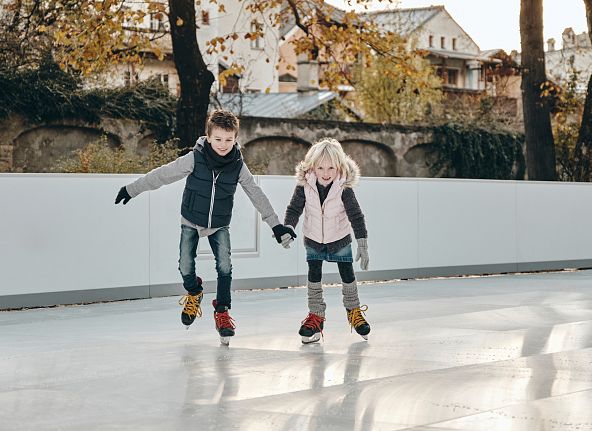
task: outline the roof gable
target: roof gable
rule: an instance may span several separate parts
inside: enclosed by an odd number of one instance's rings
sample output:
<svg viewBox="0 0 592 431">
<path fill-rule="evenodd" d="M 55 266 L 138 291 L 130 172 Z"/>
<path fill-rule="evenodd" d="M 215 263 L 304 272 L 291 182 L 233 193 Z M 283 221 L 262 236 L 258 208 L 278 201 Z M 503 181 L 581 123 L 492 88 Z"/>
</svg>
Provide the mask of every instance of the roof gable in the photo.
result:
<svg viewBox="0 0 592 431">
<path fill-rule="evenodd" d="M 431 7 L 400 9 L 394 9 L 371 12 L 366 15 L 373 19 L 376 24 L 381 25 L 404 36 L 408 36 L 423 26 L 427 22 L 443 11 L 445 11 L 444 6 L 429 6 Z"/>
</svg>

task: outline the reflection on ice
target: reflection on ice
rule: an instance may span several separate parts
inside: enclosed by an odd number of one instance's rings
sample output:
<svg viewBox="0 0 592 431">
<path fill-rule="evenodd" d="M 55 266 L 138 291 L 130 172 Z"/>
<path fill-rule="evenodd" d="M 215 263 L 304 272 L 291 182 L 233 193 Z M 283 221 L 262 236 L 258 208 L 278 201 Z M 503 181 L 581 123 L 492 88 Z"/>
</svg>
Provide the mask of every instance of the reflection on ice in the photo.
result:
<svg viewBox="0 0 592 431">
<path fill-rule="evenodd" d="M 239 327 L 230 347 L 220 346 L 210 315 L 206 315 L 185 332 L 179 323 L 176 298 L 170 298 L 0 313 L 0 413 L 2 429 L 135 429 L 346 430 L 511 430 L 590 429 L 592 392 L 592 293 L 588 285 L 589 271 L 571 273 L 497 277 L 489 279 L 426 280 L 361 286 L 360 294 L 370 306 L 368 316 L 374 327 L 368 343 L 351 333 L 343 314 L 339 289 L 326 289 L 328 309 L 323 341 L 318 344 L 302 345 L 297 330 L 307 302 L 303 288 L 283 296 L 277 291 L 241 292 L 236 298 L 233 314 Z M 274 308 L 262 318 L 259 305 L 262 299 L 273 299 Z"/>
</svg>

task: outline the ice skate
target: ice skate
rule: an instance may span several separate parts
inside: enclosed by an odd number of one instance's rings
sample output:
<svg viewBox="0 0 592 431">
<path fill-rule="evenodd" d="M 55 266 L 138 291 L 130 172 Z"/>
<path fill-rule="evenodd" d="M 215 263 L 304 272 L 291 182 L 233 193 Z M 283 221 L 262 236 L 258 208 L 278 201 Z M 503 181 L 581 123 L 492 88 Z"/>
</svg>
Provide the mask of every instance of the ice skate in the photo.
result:
<svg viewBox="0 0 592 431">
<path fill-rule="evenodd" d="M 361 336 L 366 340 L 368 340 L 368 335 L 370 332 L 370 326 L 364 317 L 365 312 L 369 308 L 365 305 L 355 308 L 351 310 L 347 310 L 347 317 L 352 329 L 355 329 L 357 333 Z"/>
<path fill-rule="evenodd" d="M 202 317 L 202 312 L 200 304 L 203 298 L 203 292 L 200 292 L 195 295 L 185 294 L 179 301 L 179 305 L 184 305 L 181 315 L 181 322 L 185 325 L 187 330 L 197 317 Z"/>
<path fill-rule="evenodd" d="M 317 315 L 313 313 L 309 313 L 307 317 L 301 322 L 301 326 L 299 332 L 303 344 L 308 344 L 312 343 L 317 342 L 321 339 L 324 322 L 325 318 Z"/>
<path fill-rule="evenodd" d="M 230 316 L 228 312 L 228 307 L 224 306 L 218 306 L 215 298 L 212 303 L 215 309 L 214 314 L 215 322 L 215 326 L 220 336 L 220 340 L 221 344 L 228 346 L 230 341 L 230 338 L 235 335 L 235 328 L 234 320 Z"/>
</svg>

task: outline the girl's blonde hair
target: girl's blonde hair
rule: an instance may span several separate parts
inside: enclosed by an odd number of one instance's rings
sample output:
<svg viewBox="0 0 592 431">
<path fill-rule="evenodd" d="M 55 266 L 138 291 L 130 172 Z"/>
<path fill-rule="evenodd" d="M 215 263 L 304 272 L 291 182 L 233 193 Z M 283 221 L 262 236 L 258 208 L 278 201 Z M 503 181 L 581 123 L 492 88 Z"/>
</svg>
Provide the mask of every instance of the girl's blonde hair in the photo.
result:
<svg viewBox="0 0 592 431">
<path fill-rule="evenodd" d="M 320 165 L 324 160 L 328 160 L 336 169 L 342 177 L 348 170 L 348 165 L 354 162 L 350 158 L 344 151 L 340 143 L 336 139 L 330 138 L 324 138 L 313 145 L 308 151 L 302 163 L 301 161 L 301 167 L 306 173 Z"/>
</svg>

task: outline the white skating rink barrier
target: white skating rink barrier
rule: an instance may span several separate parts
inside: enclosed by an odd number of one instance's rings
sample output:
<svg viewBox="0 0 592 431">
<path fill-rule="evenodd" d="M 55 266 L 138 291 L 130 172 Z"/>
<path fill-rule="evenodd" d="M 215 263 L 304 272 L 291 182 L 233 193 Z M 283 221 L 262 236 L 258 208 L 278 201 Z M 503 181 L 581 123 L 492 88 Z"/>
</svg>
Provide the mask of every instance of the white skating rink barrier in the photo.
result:
<svg viewBox="0 0 592 431">
<path fill-rule="evenodd" d="M 0 309 L 171 295 L 183 292 L 177 267 L 180 226 L 180 205 L 184 180 L 134 198 L 126 206 L 113 204 L 119 188 L 140 176 L 133 175 L 0 174 Z M 400 178 L 363 178 L 355 191 L 365 215 L 369 234 L 370 270 L 365 272 L 355 263 L 357 279 L 366 280 L 525 271 L 592 266 L 592 184 L 573 183 Z M 270 228 L 263 222 L 239 186 L 231 228 L 234 288 L 273 288 L 305 284 L 307 270 L 300 223 L 297 230 L 299 237 L 289 250 L 284 250 L 272 237 Z M 294 178 L 285 176 L 260 176 L 258 181 L 282 220 L 295 184 Z M 197 262 L 197 272 L 205 281 L 206 291 L 215 289 L 216 272 L 207 240 L 202 239 Z M 324 263 L 324 282 L 338 281 L 337 265 Z"/>
</svg>

